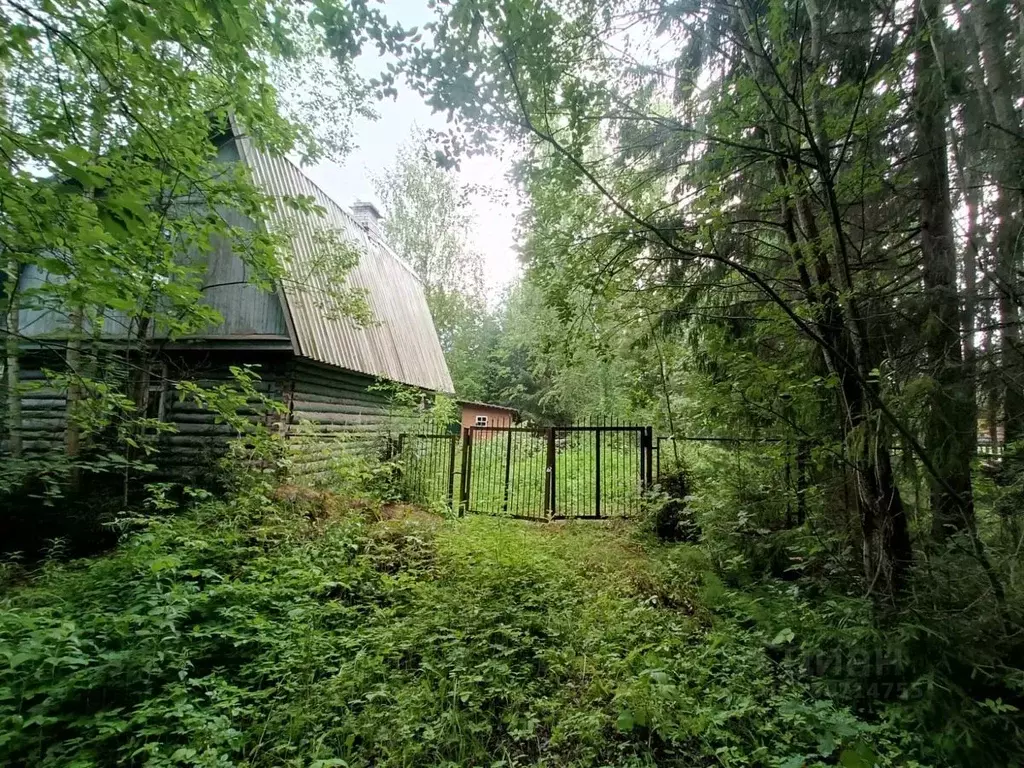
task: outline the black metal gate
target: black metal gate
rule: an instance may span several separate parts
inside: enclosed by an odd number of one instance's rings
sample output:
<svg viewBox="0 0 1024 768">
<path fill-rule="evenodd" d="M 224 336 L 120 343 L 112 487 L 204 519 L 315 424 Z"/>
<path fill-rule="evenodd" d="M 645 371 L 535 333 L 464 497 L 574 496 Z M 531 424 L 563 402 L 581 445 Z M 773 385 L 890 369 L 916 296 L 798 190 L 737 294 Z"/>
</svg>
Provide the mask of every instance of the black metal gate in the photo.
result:
<svg viewBox="0 0 1024 768">
<path fill-rule="evenodd" d="M 653 428 L 640 426 L 565 426 L 542 428 L 520 427 L 468 427 L 459 435 L 404 435 L 401 440 L 405 488 L 411 499 L 427 504 L 440 500 L 462 513 L 467 511 L 534 519 L 629 517 L 639 512 L 643 492 L 652 485 Z"/>
</svg>

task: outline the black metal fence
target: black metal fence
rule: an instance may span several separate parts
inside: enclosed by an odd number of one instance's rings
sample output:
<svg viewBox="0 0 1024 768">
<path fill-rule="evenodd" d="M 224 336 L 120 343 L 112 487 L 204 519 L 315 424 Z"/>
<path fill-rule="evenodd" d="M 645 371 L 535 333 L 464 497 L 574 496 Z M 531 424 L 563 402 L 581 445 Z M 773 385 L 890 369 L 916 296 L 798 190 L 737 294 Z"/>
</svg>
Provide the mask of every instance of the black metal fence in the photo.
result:
<svg viewBox="0 0 1024 768">
<path fill-rule="evenodd" d="M 639 512 L 643 493 L 653 482 L 654 471 L 653 456 L 654 440 L 651 427 L 631 426 L 469 427 L 460 434 L 404 434 L 400 441 L 404 483 L 410 499 L 424 503 L 443 502 L 457 510 L 535 519 L 629 517 Z"/>
<path fill-rule="evenodd" d="M 398 457 L 402 470 L 402 476 L 405 493 L 410 499 L 423 503 L 444 503 L 451 507 L 455 499 L 455 467 L 461 456 L 460 434 L 451 432 L 403 434 L 398 437 Z"/>
</svg>

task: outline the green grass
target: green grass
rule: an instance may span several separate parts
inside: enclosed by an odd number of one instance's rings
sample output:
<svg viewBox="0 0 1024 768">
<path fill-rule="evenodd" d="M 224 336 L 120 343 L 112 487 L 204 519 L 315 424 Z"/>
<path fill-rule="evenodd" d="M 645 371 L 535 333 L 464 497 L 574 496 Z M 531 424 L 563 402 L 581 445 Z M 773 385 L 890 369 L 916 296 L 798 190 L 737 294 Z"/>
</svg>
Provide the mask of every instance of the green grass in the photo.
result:
<svg viewBox="0 0 1024 768">
<path fill-rule="evenodd" d="M 445 521 L 422 514 L 379 522 L 342 511 L 322 518 L 323 505 L 281 504 L 257 497 L 229 503 L 207 503 L 194 512 L 148 524 L 111 555 L 69 565 L 50 565 L 21 585 L 9 587 L 0 611 L 0 762 L 11 765 L 292 766 L 724 766 L 905 764 L 890 733 L 817 696 L 769 657 L 771 638 L 712 608 L 722 586 L 707 576 L 707 561 L 695 547 L 642 547 L 623 523 L 576 522 L 544 524 L 478 516 Z"/>
</svg>

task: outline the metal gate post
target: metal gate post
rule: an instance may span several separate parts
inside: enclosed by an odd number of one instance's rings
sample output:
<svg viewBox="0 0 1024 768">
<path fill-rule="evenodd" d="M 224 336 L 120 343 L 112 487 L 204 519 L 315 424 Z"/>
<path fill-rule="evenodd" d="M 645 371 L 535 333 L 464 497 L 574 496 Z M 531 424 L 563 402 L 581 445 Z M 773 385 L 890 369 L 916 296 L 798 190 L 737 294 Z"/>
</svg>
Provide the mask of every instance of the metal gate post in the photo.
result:
<svg viewBox="0 0 1024 768">
<path fill-rule="evenodd" d="M 404 449 L 404 433 L 399 433 L 397 441 L 397 451 L 395 448 L 395 443 L 391 438 L 389 433 L 387 440 L 388 461 L 396 461 L 396 472 L 401 484 L 404 488 L 403 493 L 409 491 L 408 482 L 412 473 L 408 472 L 408 468 L 404 459 L 403 453 Z"/>
<path fill-rule="evenodd" d="M 507 433 L 507 440 L 505 464 L 504 489 L 502 511 L 507 512 L 508 510 L 510 483 L 512 444 L 512 438 L 513 434 L 511 424 Z"/>
<path fill-rule="evenodd" d="M 453 509 L 454 499 L 455 459 L 458 436 L 452 435 L 449 439 L 448 483 L 447 492 L 447 496 L 449 509 Z"/>
<path fill-rule="evenodd" d="M 642 427 L 637 429 L 638 439 L 638 466 L 639 480 L 642 491 L 644 488 L 644 482 L 646 475 L 645 467 L 646 453 L 645 449 L 646 437 L 646 430 Z"/>
<path fill-rule="evenodd" d="M 471 463 L 472 433 L 471 428 L 468 427 L 463 429 L 463 449 L 460 482 L 459 516 L 463 516 L 468 510 L 471 472 L 472 462 Z"/>
<path fill-rule="evenodd" d="M 595 499 L 595 516 L 599 518 L 601 515 L 600 509 L 601 505 L 601 439 L 602 431 L 599 426 L 595 431 L 595 474 L 596 478 Z"/>
<path fill-rule="evenodd" d="M 644 490 L 649 490 L 653 484 L 653 468 L 652 464 L 653 442 L 653 427 L 644 427 L 643 432 L 644 437 L 642 442 L 644 458 L 644 473 L 642 482 Z"/>
<path fill-rule="evenodd" d="M 554 516 L 555 512 L 555 447 L 554 428 L 550 426 L 547 430 L 547 455 L 545 479 L 545 502 L 544 506 L 545 512 L 548 516 Z"/>
</svg>

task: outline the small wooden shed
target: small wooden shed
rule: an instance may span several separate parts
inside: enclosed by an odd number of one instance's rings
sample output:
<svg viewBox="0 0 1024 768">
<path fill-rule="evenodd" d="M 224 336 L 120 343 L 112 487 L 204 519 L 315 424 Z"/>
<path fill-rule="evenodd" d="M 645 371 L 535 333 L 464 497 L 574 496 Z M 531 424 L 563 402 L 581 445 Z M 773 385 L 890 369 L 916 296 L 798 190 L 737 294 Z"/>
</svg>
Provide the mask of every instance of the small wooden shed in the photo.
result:
<svg viewBox="0 0 1024 768">
<path fill-rule="evenodd" d="M 458 400 L 461 410 L 461 424 L 463 428 L 471 427 L 486 428 L 507 428 L 512 426 L 520 420 L 519 412 L 515 408 L 492 404 L 466 400 Z"/>
</svg>

